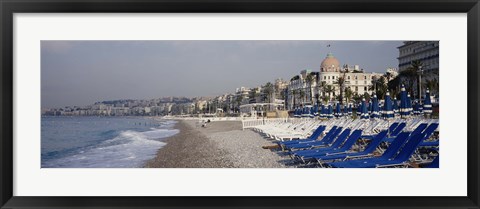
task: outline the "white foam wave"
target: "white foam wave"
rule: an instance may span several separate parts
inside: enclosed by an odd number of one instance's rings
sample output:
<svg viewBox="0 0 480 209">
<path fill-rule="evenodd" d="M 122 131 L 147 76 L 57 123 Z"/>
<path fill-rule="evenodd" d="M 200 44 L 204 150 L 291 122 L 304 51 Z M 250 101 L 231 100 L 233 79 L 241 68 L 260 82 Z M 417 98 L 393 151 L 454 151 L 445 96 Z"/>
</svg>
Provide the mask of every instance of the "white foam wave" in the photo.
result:
<svg viewBox="0 0 480 209">
<path fill-rule="evenodd" d="M 131 130 L 121 132 L 118 136 L 112 139 L 105 141 L 91 149 L 82 151 L 75 155 L 62 158 L 51 161 L 43 167 L 58 167 L 81 168 L 122 168 L 141 167 L 148 160 L 154 158 L 157 150 L 167 144 L 159 139 L 168 137 L 177 134 L 180 130 L 172 129 L 156 129 L 144 132 L 131 131 Z"/>
</svg>

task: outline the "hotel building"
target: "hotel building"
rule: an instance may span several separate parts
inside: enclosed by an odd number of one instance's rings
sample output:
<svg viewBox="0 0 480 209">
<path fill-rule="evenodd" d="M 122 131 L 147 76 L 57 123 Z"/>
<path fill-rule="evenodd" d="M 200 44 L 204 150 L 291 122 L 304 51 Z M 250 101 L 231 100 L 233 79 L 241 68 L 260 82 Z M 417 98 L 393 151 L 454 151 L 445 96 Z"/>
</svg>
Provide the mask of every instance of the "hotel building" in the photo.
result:
<svg viewBox="0 0 480 209">
<path fill-rule="evenodd" d="M 341 66 L 340 61 L 334 57 L 332 53 L 328 53 L 325 59 L 321 63 L 319 72 L 313 72 L 310 70 L 303 70 L 300 74 L 293 77 L 290 81 L 288 87 L 287 106 L 290 110 L 302 105 L 312 105 L 310 101 L 316 101 L 315 95 L 319 95 L 321 97 L 326 96 L 330 96 L 330 101 L 334 101 L 336 96 L 340 95 L 340 89 L 337 81 L 340 76 L 344 76 L 345 80 L 344 89 L 350 88 L 354 94 L 361 95 L 365 93 L 371 94 L 374 90 L 369 90 L 373 80 L 381 76 L 382 74 L 371 72 L 364 72 L 359 65 L 350 66 L 346 65 Z M 335 90 L 332 93 L 324 95 L 322 88 L 324 88 L 329 85 Z M 307 77 L 310 73 L 314 78 L 310 86 L 310 84 Z"/>
<path fill-rule="evenodd" d="M 423 65 L 423 69 L 424 73 L 433 72 L 438 72 L 439 68 L 439 41 L 405 41 L 402 45 L 398 47 L 399 53 L 398 62 L 399 60 L 399 72 L 401 72 L 409 67 L 413 61 L 420 61 Z"/>
</svg>

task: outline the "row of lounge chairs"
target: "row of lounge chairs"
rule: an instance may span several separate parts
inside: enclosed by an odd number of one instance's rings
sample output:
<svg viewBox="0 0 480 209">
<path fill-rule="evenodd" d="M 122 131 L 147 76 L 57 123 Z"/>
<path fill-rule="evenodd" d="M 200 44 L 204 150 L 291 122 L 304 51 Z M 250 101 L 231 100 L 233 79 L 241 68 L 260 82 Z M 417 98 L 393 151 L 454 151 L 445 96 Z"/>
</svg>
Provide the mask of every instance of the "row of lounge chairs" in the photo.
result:
<svg viewBox="0 0 480 209">
<path fill-rule="evenodd" d="M 268 137 L 274 139 L 283 152 L 288 154 L 292 159 L 296 163 L 321 167 L 344 168 L 400 167 L 410 167 L 420 165 L 426 167 L 438 167 L 438 150 L 439 142 L 434 135 L 438 128 L 438 120 L 417 119 L 406 121 L 399 120 L 394 122 L 359 120 L 304 121 L 295 123 L 284 123 L 266 125 L 254 129 Z M 268 132 L 276 129 L 266 127 L 276 127 L 284 133 Z M 299 137 L 285 138 L 279 137 L 289 135 Z"/>
</svg>

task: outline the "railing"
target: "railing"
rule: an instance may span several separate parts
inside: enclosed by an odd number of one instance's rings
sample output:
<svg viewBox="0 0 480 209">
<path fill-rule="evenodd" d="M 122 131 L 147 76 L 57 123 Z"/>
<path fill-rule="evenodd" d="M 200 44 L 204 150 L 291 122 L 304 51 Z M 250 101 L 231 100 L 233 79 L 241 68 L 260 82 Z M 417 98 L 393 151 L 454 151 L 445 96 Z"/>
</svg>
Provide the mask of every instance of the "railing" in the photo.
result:
<svg viewBox="0 0 480 209">
<path fill-rule="evenodd" d="M 243 130 L 247 128 L 252 128 L 260 125 L 264 125 L 264 120 L 260 119 L 244 119 L 246 120 L 242 120 L 242 128 Z"/>
<path fill-rule="evenodd" d="M 283 123 L 287 122 L 292 123 L 298 123 L 307 120 L 312 120 L 314 119 L 306 118 L 263 118 L 265 119 L 259 118 L 261 119 L 246 119 L 242 120 L 242 125 L 243 129 L 256 127 L 257 126 L 269 124 L 274 123 Z"/>
</svg>

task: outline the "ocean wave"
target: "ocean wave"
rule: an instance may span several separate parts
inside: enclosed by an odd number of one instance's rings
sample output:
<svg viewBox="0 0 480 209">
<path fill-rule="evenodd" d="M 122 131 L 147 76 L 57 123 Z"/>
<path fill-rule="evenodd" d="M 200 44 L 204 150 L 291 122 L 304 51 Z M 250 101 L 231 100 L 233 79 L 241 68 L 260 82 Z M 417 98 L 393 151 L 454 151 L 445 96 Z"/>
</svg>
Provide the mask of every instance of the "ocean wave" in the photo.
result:
<svg viewBox="0 0 480 209">
<path fill-rule="evenodd" d="M 161 141 L 161 139 L 172 136 L 178 133 L 180 130 L 172 129 L 152 129 L 148 131 L 141 132 L 130 130 L 122 131 L 115 137 L 102 142 L 98 145 L 80 150 L 75 154 L 56 159 L 49 160 L 41 165 L 45 168 L 53 167 L 76 168 L 123 168 L 140 167 L 148 160 L 154 158 L 157 151 L 167 143 Z"/>
</svg>

